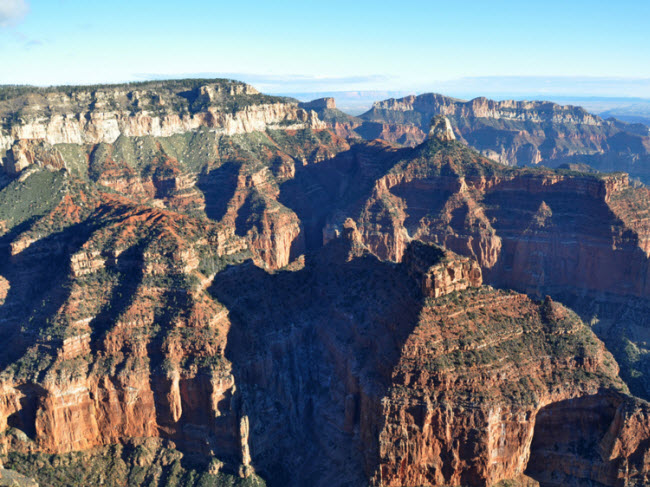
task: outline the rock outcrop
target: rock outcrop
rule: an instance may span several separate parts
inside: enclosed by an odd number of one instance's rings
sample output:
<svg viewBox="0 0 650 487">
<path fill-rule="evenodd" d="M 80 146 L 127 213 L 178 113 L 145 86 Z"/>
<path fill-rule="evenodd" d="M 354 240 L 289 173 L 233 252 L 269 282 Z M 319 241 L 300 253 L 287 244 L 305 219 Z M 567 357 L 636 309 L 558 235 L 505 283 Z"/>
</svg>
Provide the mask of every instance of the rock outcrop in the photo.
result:
<svg viewBox="0 0 650 487">
<path fill-rule="evenodd" d="M 39 487 L 39 484 L 32 478 L 27 477 L 16 472 L 11 470 L 0 467 L 0 486 L 11 487 Z"/>
<path fill-rule="evenodd" d="M 423 114 L 440 115 L 468 118 L 490 118 L 498 120 L 509 120 L 539 122 L 549 122 L 559 124 L 569 123 L 576 125 L 603 125 L 603 120 L 580 107 L 564 106 L 549 102 L 537 101 L 518 101 L 512 100 L 496 101 L 481 97 L 468 101 L 464 101 L 437 94 L 425 94 L 417 96 L 409 96 L 399 99 L 391 99 L 373 103 L 373 110 L 380 112 L 384 110 L 409 113 L 416 112 Z"/>
<path fill-rule="evenodd" d="M 305 128 L 326 128 L 314 112 L 301 109 L 297 103 L 262 95 L 248 85 L 225 80 L 207 82 L 203 80 L 187 80 L 166 85 L 154 82 L 69 90 L 28 88 L 0 103 L 0 119 L 12 121 L 9 130 L 0 135 L 0 151 L 8 150 L 13 144 L 23 140 L 40 140 L 50 145 L 65 144 L 85 144 L 114 143 L 120 136 L 133 137 L 168 137 L 207 128 L 217 134 L 229 135 L 242 134 L 269 129 L 295 130 Z M 30 159 L 14 152 L 14 156 L 7 164 L 7 170 L 14 173 L 21 171 Z M 19 112 L 12 108 L 21 100 L 25 106 Z"/>
<path fill-rule="evenodd" d="M 415 146 L 424 141 L 432 116 L 447 116 L 460 139 L 490 159 L 506 165 L 534 165 L 541 164 L 552 167 L 568 163 L 585 163 L 600 171 L 625 171 L 647 181 L 650 173 L 650 134 L 647 129 L 639 130 L 636 125 L 626 124 L 612 119 L 604 120 L 580 107 L 559 105 L 551 102 L 506 100 L 496 101 L 480 97 L 467 102 L 437 94 L 424 94 L 376 102 L 372 109 L 359 117 L 365 123 L 380 123 L 392 128 L 384 131 L 386 134 L 416 129 L 418 134 L 409 139 L 395 140 L 388 136 L 376 135 L 392 142 L 396 141 L 408 146 Z"/>
<path fill-rule="evenodd" d="M 478 271 L 468 260 L 416 241 L 408 248 L 403 264 L 381 263 L 359 247 L 355 227 L 349 221 L 340 237 L 329 242 L 312 264 L 297 272 L 265 277 L 250 269 L 238 275 L 234 270 L 219 280 L 212 291 L 239 317 L 230 352 L 242 366 L 239 372 L 256 385 L 244 384 L 242 392 L 251 421 L 252 461 L 262 471 L 291 472 L 303 482 L 329 485 L 343 482 L 341 462 L 357 472 L 362 468 L 375 485 L 494 485 L 503 480 L 564 475 L 567 481 L 640 484 L 647 480 L 647 467 L 643 459 L 648 447 L 622 428 L 621 413 L 647 424 L 650 420 L 645 404 L 627 395 L 613 358 L 575 314 L 549 299 L 538 303 L 523 295 L 480 287 L 480 273 L 470 273 L 472 282 L 457 278 L 461 290 L 446 287 L 439 297 L 433 297 L 421 279 L 431 271 L 468 268 Z M 575 401 L 575 417 L 591 414 L 596 404 L 603 405 L 602 417 L 595 417 L 589 434 L 612 451 L 601 459 L 598 442 L 577 450 L 563 445 L 563 464 L 559 455 L 541 474 L 537 466 L 544 463 L 546 433 L 558 428 L 556 438 L 561 444 L 561 422 L 548 423 L 546 410 L 562 410 L 567 401 Z M 297 451 L 312 461 L 297 463 L 276 453 L 278 447 L 283 451 Z M 285 424 L 291 433 L 279 436 L 271 423 Z M 253 310 L 244 304 L 253 297 L 264 296 Z M 360 286 L 356 276 L 368 276 L 365 286 Z M 260 349 L 253 353 L 246 347 L 259 343 Z M 342 259 L 343 264 L 334 268 L 332 259 Z M 648 437 L 643 426 L 637 438 Z M 315 425 L 306 433 L 303 422 Z M 311 296 L 328 296 L 327 302 Z M 318 366 L 308 357 L 319 357 Z M 311 380 L 324 385 L 313 388 Z"/>
<path fill-rule="evenodd" d="M 236 387 L 225 352 L 228 312 L 205 293 L 206 281 L 223 266 L 222 260 L 247 258 L 245 242 L 234 235 L 233 230 L 171 212 L 134 205 L 129 199 L 101 193 L 96 207 L 82 208 L 85 217 L 78 223 L 67 221 L 63 230 L 44 237 L 13 258 L 9 275 L 16 284 L 9 289 L 2 311 L 4 337 L 12 340 L 16 347 L 1 354 L 4 365 L 0 424 L 24 431 L 29 441 L 8 437 L 1 439 L 4 451 L 63 453 L 95 448 L 124 441 L 130 438 L 161 437 L 175 441 L 180 448 L 246 466 L 246 455 L 234 447 L 243 443 L 239 426 L 242 415 L 233 396 Z M 38 321 L 43 312 L 51 314 L 47 325 L 31 329 L 32 340 L 22 339 L 21 322 Z M 49 296 L 44 309 L 33 306 L 43 295 Z M 58 285 L 65 286 L 66 293 L 60 296 Z M 25 311 L 15 313 L 20 304 Z"/>
<path fill-rule="evenodd" d="M 3 277 L 1 275 L 0 278 L 0 305 L 4 304 L 11 287 L 9 281 Z"/>
<path fill-rule="evenodd" d="M 302 103 L 301 102 L 300 107 L 306 110 L 311 110 L 315 111 L 324 110 L 333 110 L 337 109 L 336 102 L 334 98 L 326 97 Z"/>
<path fill-rule="evenodd" d="M 431 139 L 437 140 L 441 142 L 448 142 L 452 141 L 456 139 L 450 122 L 448 118 L 444 116 L 437 116 L 432 119 L 428 137 Z"/>
<path fill-rule="evenodd" d="M 451 252 L 416 241 L 409 245 L 408 249 L 403 258 L 404 263 L 408 268 L 410 273 L 420 284 L 422 294 L 426 297 L 438 298 L 456 291 L 463 291 L 471 287 L 480 287 L 482 283 L 481 269 L 476 262 L 468 258 L 463 258 Z"/>
<path fill-rule="evenodd" d="M 503 480 L 516 478 L 525 473 L 544 484 L 561 476 L 564 485 L 581 485 L 591 482 L 607 485 L 642 485 L 647 481 L 646 448 L 621 427 L 620 415 L 628 413 L 649 420 L 647 404 L 616 392 L 602 392 L 602 388 L 616 370 L 612 357 L 586 334 L 586 330 L 573 313 L 548 300 L 540 306 L 521 295 L 501 293 L 483 289 L 458 296 L 456 303 L 449 299 L 427 303 L 421 313 L 419 323 L 404 345 L 400 361 L 395 370 L 389 396 L 382 403 L 385 422 L 380 434 L 379 465 L 374 477 L 375 485 L 494 485 Z M 565 356 L 561 350 L 576 339 L 587 346 L 584 357 Z M 579 382 L 561 383 L 575 374 L 585 378 Z M 629 441 L 630 449 L 616 447 Z"/>
<path fill-rule="evenodd" d="M 536 294 L 581 289 L 585 292 L 643 296 L 650 295 L 643 278 L 630 280 L 625 276 L 646 275 L 649 270 L 645 248 L 648 219 L 636 220 L 634 232 L 616 215 L 630 199 L 636 199 L 625 175 L 565 175 L 547 171 L 517 173 L 508 171 L 479 158 L 470 163 L 472 156 L 468 152 L 463 166 L 456 166 L 454 162 L 466 150 L 459 146 L 436 148 L 434 159 L 428 158 L 428 143 L 416 149 L 416 157 L 408 155 L 408 163 L 398 163 L 384 176 L 377 180 L 357 219 L 357 224 L 367 247 L 382 258 L 400 261 L 408 240 L 415 239 L 436 243 L 478 261 L 490 283 Z"/>
<path fill-rule="evenodd" d="M 46 485 L 117 483 L 127 485 L 257 485 L 259 475 L 272 486 L 335 485 L 573 485 L 642 486 L 650 482 L 650 409 L 629 391 L 649 399 L 642 374 L 648 333 L 650 229 L 648 190 L 632 186 L 627 175 L 513 168 L 492 162 L 466 146 L 467 137 L 454 118 L 461 102 L 437 100 L 449 113 L 421 126 L 402 124 L 413 115 L 418 99 L 390 105 L 402 122 L 365 122 L 341 116 L 330 99 L 304 104 L 262 95 L 242 83 L 198 80 L 111 87 L 56 89 L 11 88 L 26 109 L 18 113 L 1 101 L 6 177 L 0 193 L 0 340 L 11 345 L 0 349 L 0 456 L 6 467 Z M 536 104 L 495 104 L 480 99 L 464 109 L 497 123 L 601 125 L 579 111 Z M 417 148 L 399 147 L 385 141 L 366 142 L 356 136 L 369 129 L 404 140 L 431 135 Z M 559 300 L 582 311 L 593 330 Z M 612 353 L 625 359 L 622 374 Z"/>
<path fill-rule="evenodd" d="M 8 154 L 5 170 L 12 175 L 16 175 L 25 169 L 33 165 L 37 165 L 54 170 L 59 170 L 66 167 L 62 155 L 48 143 L 41 140 L 23 139 L 15 142 Z"/>
</svg>

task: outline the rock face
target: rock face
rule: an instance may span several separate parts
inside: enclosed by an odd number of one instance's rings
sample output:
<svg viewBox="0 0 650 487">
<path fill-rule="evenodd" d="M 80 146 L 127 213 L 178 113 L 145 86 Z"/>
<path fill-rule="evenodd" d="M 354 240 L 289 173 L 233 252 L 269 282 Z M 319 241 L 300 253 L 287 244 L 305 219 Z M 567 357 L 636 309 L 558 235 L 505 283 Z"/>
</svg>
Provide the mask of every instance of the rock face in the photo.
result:
<svg viewBox="0 0 650 487">
<path fill-rule="evenodd" d="M 247 238 L 258 262 L 272 269 L 283 267 L 300 254 L 302 246 L 300 224 L 296 216 L 278 201 L 277 181 L 293 177 L 296 164 L 304 165 L 321 161 L 348 147 L 346 142 L 323 131 L 325 125 L 313 111 L 300 108 L 295 101 L 262 95 L 248 85 L 224 80 L 186 80 L 174 82 L 108 86 L 96 88 L 52 89 L 24 88 L 0 103 L 0 117 L 14 121 L 2 139 L 8 150 L 3 160 L 5 171 L 14 176 L 31 167 L 43 167 L 53 170 L 64 169 L 141 203 L 221 220 Z M 301 144 L 295 144 L 296 134 L 310 134 Z M 251 135 L 251 141 L 241 145 L 237 137 Z M 15 252 L 28 242 L 23 240 L 14 244 Z M 25 105 L 18 113 L 12 108 L 21 103 Z"/>
<path fill-rule="evenodd" d="M 421 289 L 423 296 L 437 298 L 458 291 L 462 291 L 471 287 L 480 287 L 482 283 L 481 269 L 476 262 L 468 258 L 463 258 L 448 251 L 444 252 L 437 248 L 415 241 L 409 247 L 403 259 L 409 269 L 409 273 L 421 283 Z M 430 262 L 437 262 L 431 266 Z"/>
<path fill-rule="evenodd" d="M 490 282 L 540 294 L 549 291 L 545 283 L 550 282 L 567 290 L 576 287 L 627 295 L 630 289 L 623 276 L 636 273 L 622 262 L 639 258 L 635 270 L 645 267 L 645 217 L 638 218 L 644 212 L 625 208 L 636 205 L 642 193 L 631 189 L 624 176 L 569 175 L 550 171 L 521 172 L 509 171 L 478 157 L 457 144 L 446 147 L 432 140 L 414 151 L 396 152 L 382 149 L 367 156 L 376 162 L 367 166 L 341 159 L 329 166 L 314 167 L 296 176 L 303 185 L 315 185 L 326 176 L 334 180 L 329 187 L 337 187 L 340 170 L 354 178 L 341 192 L 333 194 L 314 189 L 312 199 L 318 206 L 339 205 L 329 216 L 313 216 L 317 219 L 330 219 L 324 228 L 336 228 L 348 214 L 355 219 L 365 245 L 380 258 L 400 261 L 409 239 L 419 239 L 436 243 L 477 260 Z M 299 201 L 291 202 L 308 230 L 314 210 Z M 630 240 L 623 236 L 633 221 L 636 229 Z M 559 238 L 566 246 L 567 255 L 555 250 L 558 245 Z M 601 263 L 617 261 L 616 266 L 606 267 Z M 632 292 L 642 295 L 647 292 L 642 287 Z M 362 161 L 366 154 L 359 150 L 357 157 Z M 459 158 L 465 161 L 461 166 L 455 163 Z M 579 255 L 579 263 L 571 256 Z M 307 231 L 307 242 L 312 241 Z M 626 224 L 621 218 L 630 218 Z"/>
<path fill-rule="evenodd" d="M 349 115 L 337 109 L 333 98 L 322 98 L 298 105 L 305 110 L 312 110 L 318 115 L 319 119 L 325 122 L 331 130 L 339 136 L 351 139 L 359 139 L 372 140 L 379 139 L 392 143 L 407 146 L 416 146 L 426 138 L 426 133 L 418 126 L 407 124 L 367 120 Z"/>
<path fill-rule="evenodd" d="M 33 478 L 29 478 L 14 471 L 5 469 L 0 467 L 0 485 L 10 487 L 10 486 L 17 487 L 38 487 L 39 485 Z"/>
<path fill-rule="evenodd" d="M 354 215 L 365 245 L 380 258 L 400 261 L 410 238 L 436 243 L 477 260 L 489 283 L 539 295 L 579 289 L 589 293 L 648 296 L 644 278 L 630 280 L 628 276 L 645 276 L 648 271 L 646 248 L 647 219 L 637 220 L 642 213 L 623 210 L 642 194 L 629 189 L 627 177 L 623 175 L 600 176 L 594 175 L 569 176 L 548 171 L 514 173 L 473 155 L 459 144 L 446 147 L 432 139 L 411 153 L 404 152 L 405 160 L 395 162 L 393 153 L 383 156 L 394 163 L 347 211 Z M 629 233 L 627 224 L 616 214 L 634 219 L 635 231 Z M 460 158 L 466 162 L 461 166 L 453 162 Z"/>
<path fill-rule="evenodd" d="M 0 305 L 4 303 L 9 292 L 10 288 L 10 283 L 5 278 L 0 276 Z"/>
<path fill-rule="evenodd" d="M 9 149 L 13 141 L 37 139 L 52 145 L 114 143 L 120 136 L 135 137 L 151 136 L 167 137 L 192 131 L 204 127 L 218 134 L 231 135 L 276 128 L 288 129 L 321 128 L 325 126 L 313 112 L 303 110 L 295 103 L 289 103 L 282 99 L 261 95 L 249 85 L 225 80 L 206 82 L 202 80 L 187 80 L 163 85 L 153 82 L 130 85 L 107 86 L 98 89 L 48 90 L 32 89 L 0 103 L 0 117 L 4 120 L 13 120 L 10 130 L 0 135 L 0 151 Z M 24 160 L 9 165 L 8 170 L 16 170 Z M 27 105 L 19 111 L 12 108 L 19 102 Z"/>
<path fill-rule="evenodd" d="M 300 104 L 301 108 L 308 110 L 313 110 L 318 112 L 320 110 L 333 110 L 337 109 L 335 99 L 330 97 L 325 97 L 327 98 L 322 98 L 303 103 Z"/>
<path fill-rule="evenodd" d="M 585 485 L 591 481 L 606 485 L 641 485 L 647 481 L 647 474 L 628 476 L 630 471 L 646 471 L 645 461 L 632 452 L 638 445 L 620 425 L 619 415 L 628 409 L 648 419 L 647 404 L 618 394 L 599 392 L 598 377 L 611 376 L 606 370 L 614 363 L 602 346 L 592 343 L 586 360 L 556 356 L 564 340 L 580 340 L 585 328 L 577 328 L 576 316 L 548 300 L 538 310 L 540 318 L 531 318 L 531 303 L 523 296 L 480 290 L 462 296 L 459 305 L 449 300 L 425 305 L 417 326 L 406 342 L 394 373 L 390 396 L 382 402 L 385 422 L 380 435 L 379 466 L 374 478 L 377 485 L 494 485 L 504 479 L 514 478 L 525 472 L 545 485 L 562 475 L 566 485 Z M 586 381 L 568 387 L 559 385 L 558 379 L 576 374 L 585 374 Z M 627 453 L 621 454 L 616 444 L 632 442 Z M 571 441 L 580 441 L 581 448 L 571 448 Z M 586 432 L 576 435 L 576 423 Z M 549 350 L 554 350 L 552 361 L 547 363 Z M 470 344 L 467 340 L 468 333 L 474 337 Z M 472 294 L 471 305 L 465 299 Z M 510 327 L 508 321 L 520 326 Z"/>
<path fill-rule="evenodd" d="M 577 125 L 599 125 L 603 123 L 602 119 L 589 113 L 580 107 L 564 106 L 549 102 L 529 101 L 516 101 L 512 100 L 496 101 L 482 97 L 476 98 L 467 102 L 437 94 L 426 94 L 417 96 L 408 96 L 399 100 L 393 99 L 373 103 L 373 109 L 378 111 L 387 110 L 408 113 L 415 111 L 423 114 L 427 112 L 437 112 L 441 115 L 468 118 L 472 117 L 536 122 L 548 122 L 560 124 L 569 123 Z"/>
<path fill-rule="evenodd" d="M 462 140 L 488 158 L 506 165 L 543 165 L 554 167 L 567 163 L 585 163 L 600 171 L 625 171 L 644 180 L 648 180 L 650 172 L 650 134 L 647 129 L 640 130 L 636 125 L 627 124 L 614 120 L 604 120 L 579 107 L 559 105 L 549 102 L 504 100 L 498 101 L 481 98 L 465 101 L 434 94 L 418 95 L 376 102 L 371 110 L 358 117 L 367 123 L 375 122 L 395 127 L 385 133 L 403 131 L 403 126 L 418 130 L 419 134 L 408 140 L 397 141 L 405 145 L 414 146 L 424 141 L 431 118 L 435 116 L 446 116 Z M 382 137 L 392 142 L 391 137 Z"/>
<path fill-rule="evenodd" d="M 612 445 L 631 441 L 630 447 L 598 460 L 598 443 L 578 451 L 565 447 L 563 461 L 593 466 L 592 471 L 575 469 L 566 475 L 576 482 L 608 482 L 613 478 L 636 486 L 645 483 L 647 468 L 641 460 L 637 470 L 625 468 L 644 456 L 646 449 L 621 428 L 617 415 L 627 410 L 649 422 L 644 403 L 625 395 L 613 358 L 575 314 L 549 299 L 537 304 L 525 296 L 480 287 L 480 275 L 474 274 L 474 286 L 458 292 L 448 288 L 437 298 L 427 296 L 423 269 L 452 270 L 469 262 L 440 249 L 416 242 L 408 248 L 403 264 L 396 266 L 378 261 L 357 247 L 354 227 L 346 223 L 347 233 L 329 243 L 315 262 L 300 271 L 266 278 L 256 272 L 224 275 L 212 290 L 239 318 L 230 353 L 242 364 L 239 373 L 249 378 L 242 391 L 251 419 L 253 461 L 260 471 L 292 472 L 304 483 L 327 485 L 343 483 L 341 462 L 354 471 L 364 470 L 374 485 L 493 485 L 502 480 L 540 474 L 529 460 L 543 463 L 545 430 L 563 426 L 536 422 L 537 415 L 575 398 L 589 398 L 606 406 L 598 431 L 588 433 Z M 281 456 L 278 451 L 298 451 L 311 461 L 292 464 L 293 454 Z M 566 470 L 559 459 L 543 472 L 550 477 Z M 583 414 L 595 407 L 587 400 L 577 403 L 575 415 Z M 279 435 L 269 425 L 278 423 L 289 429 L 290 435 Z M 266 296 L 253 310 L 244 304 L 252 297 Z M 246 347 L 257 342 L 261 348 L 255 354 Z M 354 276 L 369 277 L 361 288 Z M 334 269 L 332 259 L 341 259 L 346 263 Z M 307 435 L 302 425 L 306 421 L 314 425 Z M 318 276 L 312 288 L 302 285 Z M 314 299 L 310 296 L 328 296 L 327 301 Z M 326 386 L 314 389 L 311 380 Z M 287 358 L 289 342 L 294 358 Z M 244 297 L 235 289 L 246 289 Z"/>
<path fill-rule="evenodd" d="M 429 130 L 429 138 L 437 140 L 441 142 L 448 142 L 452 141 L 456 139 L 450 122 L 448 118 L 443 116 L 437 116 L 432 119 L 431 126 Z"/>
<path fill-rule="evenodd" d="M 641 374 L 648 328 L 650 229 L 647 189 L 631 187 L 627 176 L 509 167 L 492 162 L 466 146 L 454 118 L 460 102 L 437 100 L 449 113 L 421 126 L 346 119 L 329 99 L 303 104 L 262 95 L 242 83 L 200 80 L 86 89 L 5 88 L 23 105 L 2 102 L 6 177 L 0 192 L 0 340 L 11 345 L 0 350 L 0 456 L 6 467 L 45 485 L 102 485 L 110 478 L 121 485 L 257 485 L 263 477 L 269 486 L 401 485 L 647 485 L 650 480 L 650 409 L 629 391 L 650 399 Z M 492 104 L 483 100 L 468 108 L 489 120 L 598 126 L 599 121 L 571 110 L 536 104 Z M 411 140 L 431 128 L 429 138 L 416 148 L 400 148 L 386 141 L 365 142 L 357 135 L 369 129 Z M 409 119 L 419 101 L 392 104 L 390 110 Z M 637 361 L 617 362 L 593 331 L 600 335 L 618 359 L 638 354 Z M 617 328 L 613 310 L 624 310 L 625 328 Z M 579 308 L 593 329 L 557 299 Z M 596 302 L 601 321 L 582 311 Z"/>
<path fill-rule="evenodd" d="M 626 399 L 616 395 L 604 396 L 600 395 L 568 400 L 547 406 L 538 412 L 527 473 L 540 481 L 541 485 L 564 483 L 568 485 L 576 484 L 576 477 L 606 485 L 623 485 L 627 482 L 637 485 L 647 484 L 650 480 L 645 474 L 630 482 L 625 472 L 647 470 L 647 460 L 639 441 L 645 427 L 641 426 L 638 432 L 631 431 L 638 418 L 648 417 L 648 403 Z M 576 451 L 584 451 L 584 455 L 576 455 Z"/>
<path fill-rule="evenodd" d="M 233 402 L 234 380 L 223 353 L 228 322 L 227 312 L 207 295 L 201 283 L 206 269 L 218 269 L 218 259 L 241 252 L 244 246 L 229 230 L 164 211 L 133 206 L 128 200 L 101 194 L 97 207 L 75 228 L 48 238 L 59 241 L 59 249 L 38 256 L 33 249 L 37 242 L 20 254 L 31 262 L 22 271 L 40 270 L 46 293 L 56 293 L 57 279 L 64 278 L 69 294 L 52 299 L 60 306 L 52 311 L 52 324 L 42 329 L 33 343 L 23 343 L 19 331 L 10 326 L 4 331 L 13 337 L 17 348 L 2 355 L 4 363 L 15 353 L 25 354 L 4 371 L 1 424 L 23 430 L 32 440 L 18 450 L 57 453 L 89 449 L 130 438 L 163 436 L 204 454 L 228 456 L 237 462 L 240 414 Z M 30 295 L 10 293 L 4 303 L 30 302 Z M 68 275 L 60 265 L 47 269 L 50 259 L 67 260 L 70 266 Z M 10 324 L 22 319 L 8 308 L 2 317 Z M 25 290 L 25 278 L 12 273 L 18 292 Z M 33 354 L 41 361 L 36 367 L 24 360 Z M 10 438 L 3 439 L 4 448 L 15 447 Z M 32 319 L 37 319 L 39 311 L 30 311 Z"/>
<path fill-rule="evenodd" d="M 60 152 L 47 143 L 41 140 L 18 140 L 13 145 L 8 155 L 5 168 L 8 173 L 12 175 L 17 175 L 23 170 L 33 165 L 37 165 L 49 168 L 53 170 L 57 170 L 65 168 L 65 163 Z"/>
<path fill-rule="evenodd" d="M 558 105 L 550 102 L 505 100 L 497 101 L 481 98 L 465 101 L 433 93 L 376 102 L 371 110 L 357 117 L 352 117 L 341 112 L 328 100 L 320 100 L 300 105 L 304 108 L 312 109 L 340 136 L 370 140 L 379 139 L 404 146 L 415 147 L 427 138 L 432 117 L 443 116 L 448 118 L 458 138 L 492 160 L 507 165 L 545 165 L 551 167 L 583 165 L 600 171 L 624 171 L 644 181 L 650 181 L 650 133 L 647 127 L 637 124 L 627 124 L 614 119 L 603 120 L 579 107 Z"/>
</svg>

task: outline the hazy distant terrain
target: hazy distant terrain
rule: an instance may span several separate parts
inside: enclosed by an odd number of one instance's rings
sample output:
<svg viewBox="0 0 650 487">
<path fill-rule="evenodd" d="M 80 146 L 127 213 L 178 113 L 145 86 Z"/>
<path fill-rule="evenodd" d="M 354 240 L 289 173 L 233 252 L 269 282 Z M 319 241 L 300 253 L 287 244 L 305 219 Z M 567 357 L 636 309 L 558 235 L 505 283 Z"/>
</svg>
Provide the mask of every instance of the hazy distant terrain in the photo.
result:
<svg viewBox="0 0 650 487">
<path fill-rule="evenodd" d="M 285 96 L 297 99 L 302 102 L 323 98 L 335 98 L 338 109 L 348 114 L 356 116 L 368 111 L 372 106 L 374 102 L 390 98 L 400 98 L 411 93 L 407 91 L 390 91 L 319 91 L 311 92 L 277 93 L 281 96 Z"/>
<path fill-rule="evenodd" d="M 497 100 L 513 99 L 518 100 L 544 100 L 566 105 L 580 106 L 591 112 L 600 115 L 603 119 L 614 117 L 622 121 L 633 123 L 644 123 L 650 126 L 650 99 L 634 97 L 589 97 L 546 95 L 542 93 L 533 94 L 522 96 L 503 94 L 475 93 L 456 93 L 452 91 L 445 94 L 467 100 L 480 96 L 485 96 Z M 320 98 L 335 98 L 338 108 L 342 111 L 351 115 L 359 115 L 369 110 L 374 102 L 390 98 L 398 98 L 414 93 L 406 91 L 378 91 L 328 91 L 289 93 L 273 93 L 279 95 L 292 97 L 302 101 L 308 101 Z"/>
<path fill-rule="evenodd" d="M 482 98 L 465 101 L 434 93 L 380 100 L 357 118 L 340 111 L 331 97 L 304 102 L 264 94 L 242 82 L 219 79 L 186 79 L 99 86 L 0 86 L 0 340 L 12 346 L 0 347 L 0 485 L 175 487 L 372 487 L 422 486 L 523 487 L 650 486 L 650 206 L 650 188 L 631 183 L 626 171 L 650 182 L 650 136 L 648 127 L 603 119 L 579 107 L 543 102 L 499 101 Z M 372 94 L 347 92 L 348 99 L 360 103 Z"/>
</svg>

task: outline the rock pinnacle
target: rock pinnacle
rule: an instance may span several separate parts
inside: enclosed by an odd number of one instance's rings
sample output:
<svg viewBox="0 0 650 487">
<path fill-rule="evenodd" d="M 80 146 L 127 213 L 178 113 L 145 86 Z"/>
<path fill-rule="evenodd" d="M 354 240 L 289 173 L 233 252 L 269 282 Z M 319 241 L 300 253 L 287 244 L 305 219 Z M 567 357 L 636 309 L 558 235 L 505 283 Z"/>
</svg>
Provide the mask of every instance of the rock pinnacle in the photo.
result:
<svg viewBox="0 0 650 487">
<path fill-rule="evenodd" d="M 428 135 L 429 139 L 434 139 L 438 140 L 442 142 L 447 142 L 452 141 L 456 139 L 450 122 L 448 118 L 442 115 L 437 115 L 432 119 L 430 129 Z"/>
</svg>

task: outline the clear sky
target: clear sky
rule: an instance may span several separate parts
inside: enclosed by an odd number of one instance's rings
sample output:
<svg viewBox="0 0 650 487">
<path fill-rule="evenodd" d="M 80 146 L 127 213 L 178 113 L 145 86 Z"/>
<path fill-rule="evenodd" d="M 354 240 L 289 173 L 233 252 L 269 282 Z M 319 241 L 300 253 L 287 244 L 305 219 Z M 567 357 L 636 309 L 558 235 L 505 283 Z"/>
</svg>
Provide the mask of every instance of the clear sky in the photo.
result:
<svg viewBox="0 0 650 487">
<path fill-rule="evenodd" d="M 0 83 L 59 84 L 110 82 L 199 75 L 236 77 L 269 92 L 373 90 L 454 91 L 453 87 L 464 86 L 468 91 L 485 89 L 541 93 L 547 90 L 570 94 L 650 97 L 650 0 L 515 0 L 445 0 L 329 0 L 325 1 L 295 0 L 183 0 L 0 0 Z"/>
</svg>

